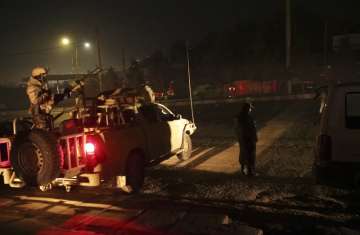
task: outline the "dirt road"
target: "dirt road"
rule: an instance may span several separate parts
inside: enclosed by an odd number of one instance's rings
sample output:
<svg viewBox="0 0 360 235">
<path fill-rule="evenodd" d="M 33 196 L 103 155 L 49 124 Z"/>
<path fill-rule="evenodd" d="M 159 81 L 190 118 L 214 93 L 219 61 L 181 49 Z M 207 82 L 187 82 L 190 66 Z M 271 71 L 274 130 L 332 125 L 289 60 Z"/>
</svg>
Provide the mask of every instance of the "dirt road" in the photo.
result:
<svg viewBox="0 0 360 235">
<path fill-rule="evenodd" d="M 313 147 L 318 125 L 317 104 L 311 101 L 279 102 L 275 103 L 267 102 L 256 104 L 256 111 L 255 115 L 259 125 L 259 141 L 257 145 L 257 170 L 259 176 L 252 178 L 245 177 L 239 174 L 239 165 L 237 159 L 239 147 L 235 141 L 230 114 L 236 114 L 235 107 L 228 107 L 230 110 L 221 110 L 225 107 L 211 107 L 212 113 L 208 110 L 203 113 L 222 114 L 218 117 L 199 117 L 199 130 L 203 127 L 208 133 L 203 132 L 194 138 L 195 146 L 193 158 L 187 161 L 181 162 L 174 158 L 168 160 L 151 172 L 153 182 L 148 183 L 148 192 L 154 191 L 165 196 L 180 197 L 237 208 L 242 212 L 232 218 L 236 221 L 263 229 L 267 234 L 297 233 L 301 234 L 326 233 L 340 234 L 348 230 L 356 230 L 360 228 L 357 224 L 359 220 L 360 205 L 355 199 L 360 192 L 316 185 L 312 176 Z M 156 185 L 167 185 L 166 189 L 160 188 L 156 189 Z"/>
</svg>

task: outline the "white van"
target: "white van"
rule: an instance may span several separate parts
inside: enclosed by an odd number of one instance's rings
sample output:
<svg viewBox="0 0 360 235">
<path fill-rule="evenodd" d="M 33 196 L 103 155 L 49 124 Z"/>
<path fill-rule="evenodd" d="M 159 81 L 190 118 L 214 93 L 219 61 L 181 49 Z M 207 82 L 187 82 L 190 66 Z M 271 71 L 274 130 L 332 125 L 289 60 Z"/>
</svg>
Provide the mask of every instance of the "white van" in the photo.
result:
<svg viewBox="0 0 360 235">
<path fill-rule="evenodd" d="M 320 131 L 317 140 L 315 155 L 314 168 L 317 181 L 321 183 L 330 182 L 341 180 L 346 180 L 346 182 L 360 186 L 360 82 L 354 82 L 352 83 L 343 83 L 329 86 L 327 89 L 327 96 L 325 100 L 325 105 L 322 111 L 321 116 Z"/>
</svg>

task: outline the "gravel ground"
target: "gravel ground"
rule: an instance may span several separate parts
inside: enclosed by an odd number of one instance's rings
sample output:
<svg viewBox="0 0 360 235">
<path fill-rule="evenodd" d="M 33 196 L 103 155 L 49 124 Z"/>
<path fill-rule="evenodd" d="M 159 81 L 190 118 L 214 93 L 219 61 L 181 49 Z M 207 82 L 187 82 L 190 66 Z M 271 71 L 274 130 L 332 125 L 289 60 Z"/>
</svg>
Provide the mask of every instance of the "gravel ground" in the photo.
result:
<svg viewBox="0 0 360 235">
<path fill-rule="evenodd" d="M 268 128 L 270 132 L 261 136 L 257 147 L 262 150 L 257 156 L 257 168 L 258 176 L 249 178 L 241 175 L 236 171 L 231 173 L 198 169 L 199 164 L 189 164 L 183 167 L 162 165 L 148 170 L 143 192 L 139 196 L 143 201 L 153 203 L 151 199 L 158 198 L 166 200 L 172 205 L 178 201 L 182 203 L 191 203 L 203 208 L 210 208 L 212 214 L 216 210 L 221 210 L 227 212 L 226 221 L 219 229 L 216 234 L 234 234 L 239 231 L 239 227 L 247 226 L 260 229 L 266 234 L 360 234 L 360 191 L 351 189 L 329 187 L 316 184 L 312 174 L 313 150 L 315 137 L 318 129 L 317 118 L 317 104 L 312 101 L 280 101 L 276 102 L 260 102 L 255 104 L 256 108 L 254 115 L 260 132 Z M 194 155 L 202 151 L 209 150 L 206 155 L 205 161 L 224 155 L 224 161 L 238 157 L 234 151 L 224 151 L 230 148 L 237 149 L 236 141 L 233 128 L 233 119 L 239 108 L 238 104 L 219 105 L 200 105 L 195 107 L 196 121 L 198 129 L 193 137 Z M 189 107 L 171 107 L 176 112 L 189 118 Z M 275 139 L 270 130 L 285 127 Z M 235 169 L 240 166 L 234 165 Z M 140 203 L 135 200 L 134 204 Z M 210 234 L 204 232 L 199 234 Z"/>
<path fill-rule="evenodd" d="M 272 121 L 290 120 L 294 123 L 273 143 L 257 157 L 257 171 L 259 175 L 253 178 L 246 177 L 237 173 L 233 174 L 218 173 L 185 168 L 159 167 L 148 172 L 144 190 L 144 194 L 165 196 L 181 200 L 189 200 L 202 203 L 226 207 L 235 211 L 231 217 L 235 224 L 242 223 L 260 228 L 267 234 L 360 234 L 360 204 L 358 199 L 360 192 L 355 190 L 328 187 L 315 184 L 311 173 L 313 158 L 313 145 L 318 128 L 317 119 L 317 105 L 311 101 L 296 101 L 277 104 L 262 103 L 256 104 L 257 109 L 256 118 L 260 129 Z M 198 133 L 194 137 L 194 147 L 204 146 L 222 148 L 234 144 L 235 140 L 231 126 L 231 121 L 235 108 L 229 108 L 227 112 L 219 110 L 212 112 L 207 117 L 208 110 L 200 110 L 200 116 L 198 124 Z"/>
</svg>

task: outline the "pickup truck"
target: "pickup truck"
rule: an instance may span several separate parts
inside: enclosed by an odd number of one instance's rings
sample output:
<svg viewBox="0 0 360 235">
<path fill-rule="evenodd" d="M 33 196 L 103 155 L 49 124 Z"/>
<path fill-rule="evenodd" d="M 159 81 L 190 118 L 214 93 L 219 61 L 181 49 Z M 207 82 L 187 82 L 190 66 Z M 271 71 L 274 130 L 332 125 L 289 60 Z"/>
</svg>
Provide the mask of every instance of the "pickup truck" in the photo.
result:
<svg viewBox="0 0 360 235">
<path fill-rule="evenodd" d="M 27 185 L 37 186 L 43 191 L 49 190 L 54 186 L 65 186 L 66 191 L 70 191 L 73 185 L 88 186 L 98 186 L 105 180 L 116 179 L 116 185 L 128 192 L 136 192 L 140 190 L 144 181 L 144 168 L 158 163 L 174 155 L 183 160 L 188 159 L 191 155 L 192 147 L 191 136 L 196 130 L 195 124 L 178 114 L 176 115 L 165 106 L 159 103 L 152 103 L 143 105 L 136 111 L 122 108 L 117 102 L 105 102 L 106 104 L 89 107 L 85 109 L 68 112 L 68 116 L 57 124 L 51 131 L 47 131 L 33 128 L 31 122 L 23 119 L 15 119 L 12 123 L 12 133 L 0 136 L 0 173 L 3 177 L 4 183 L 12 187 L 23 187 Z"/>
</svg>

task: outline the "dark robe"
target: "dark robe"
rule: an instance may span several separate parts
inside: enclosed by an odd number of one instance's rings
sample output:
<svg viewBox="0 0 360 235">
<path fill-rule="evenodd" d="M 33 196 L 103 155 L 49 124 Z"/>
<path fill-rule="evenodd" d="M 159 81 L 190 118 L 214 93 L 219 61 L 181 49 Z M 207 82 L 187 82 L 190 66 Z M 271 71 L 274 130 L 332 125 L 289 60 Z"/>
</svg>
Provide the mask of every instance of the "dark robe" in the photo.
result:
<svg viewBox="0 0 360 235">
<path fill-rule="evenodd" d="M 239 162 L 243 168 L 245 165 L 253 170 L 255 166 L 256 146 L 257 138 L 256 128 L 254 120 L 251 115 L 250 116 L 248 112 L 240 112 L 238 116 L 237 117 L 237 135 L 240 147 Z"/>
</svg>

